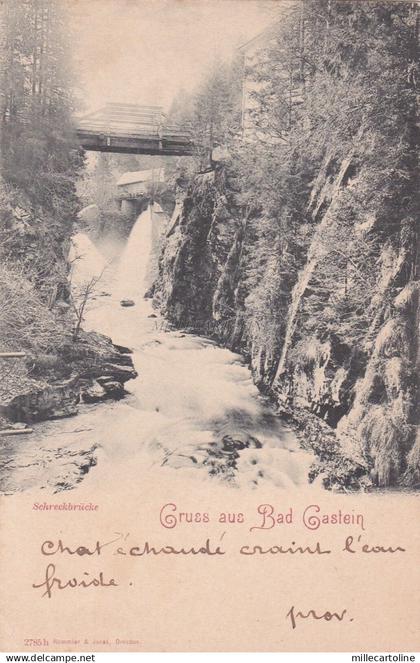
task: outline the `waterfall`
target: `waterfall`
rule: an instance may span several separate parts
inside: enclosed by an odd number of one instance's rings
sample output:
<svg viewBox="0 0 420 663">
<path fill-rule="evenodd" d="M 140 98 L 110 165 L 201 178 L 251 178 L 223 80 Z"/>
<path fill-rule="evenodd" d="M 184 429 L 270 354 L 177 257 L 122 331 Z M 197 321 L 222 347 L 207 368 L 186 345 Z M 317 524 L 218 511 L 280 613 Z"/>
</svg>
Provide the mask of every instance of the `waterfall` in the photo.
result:
<svg viewBox="0 0 420 663">
<path fill-rule="evenodd" d="M 119 297 L 124 299 L 129 298 L 141 300 L 148 286 L 147 279 L 147 274 L 151 251 L 152 239 L 152 211 L 150 205 L 145 211 L 141 213 L 132 229 L 126 246 L 121 256 L 119 266 L 114 294 Z"/>
<path fill-rule="evenodd" d="M 79 287 L 88 282 L 93 278 L 99 278 L 103 272 L 106 266 L 106 260 L 98 250 L 86 234 L 80 232 L 72 237 L 69 255 L 69 260 L 71 263 L 71 282 L 73 286 Z"/>
</svg>

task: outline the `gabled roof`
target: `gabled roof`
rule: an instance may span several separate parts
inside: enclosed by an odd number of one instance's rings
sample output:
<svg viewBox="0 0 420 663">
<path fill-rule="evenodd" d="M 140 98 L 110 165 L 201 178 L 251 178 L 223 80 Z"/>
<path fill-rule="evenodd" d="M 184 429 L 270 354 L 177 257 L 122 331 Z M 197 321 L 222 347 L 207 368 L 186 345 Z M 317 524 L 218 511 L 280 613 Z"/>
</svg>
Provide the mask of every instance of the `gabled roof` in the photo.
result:
<svg viewBox="0 0 420 663">
<path fill-rule="evenodd" d="M 156 182 L 164 182 L 164 168 L 158 168 L 156 169 L 145 170 L 139 171 L 127 172 L 122 175 L 117 182 L 117 186 L 125 186 L 123 185 L 138 183 L 151 181 Z"/>
<path fill-rule="evenodd" d="M 277 23 L 276 26 L 271 25 L 261 32 L 243 44 L 239 46 L 238 50 L 246 52 L 249 49 L 259 44 L 264 45 L 270 41 L 274 37 L 275 33 L 275 27 L 277 27 Z"/>
</svg>

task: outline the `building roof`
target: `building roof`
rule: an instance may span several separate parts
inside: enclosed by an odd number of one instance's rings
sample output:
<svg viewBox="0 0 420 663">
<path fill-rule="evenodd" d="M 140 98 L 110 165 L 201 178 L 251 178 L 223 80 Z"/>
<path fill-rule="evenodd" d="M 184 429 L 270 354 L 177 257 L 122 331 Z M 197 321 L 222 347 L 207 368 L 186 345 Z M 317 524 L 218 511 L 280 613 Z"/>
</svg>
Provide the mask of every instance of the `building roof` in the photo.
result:
<svg viewBox="0 0 420 663">
<path fill-rule="evenodd" d="M 260 45 L 264 45 L 270 41 L 274 36 L 275 33 L 272 25 L 268 26 L 268 27 L 246 42 L 238 47 L 238 50 L 245 52 L 254 47 Z"/>
<path fill-rule="evenodd" d="M 127 172 L 122 175 L 117 182 L 117 186 L 121 186 L 138 183 L 151 181 L 158 182 L 164 182 L 164 168 L 158 168 L 156 169 L 145 170 L 139 171 Z"/>
</svg>

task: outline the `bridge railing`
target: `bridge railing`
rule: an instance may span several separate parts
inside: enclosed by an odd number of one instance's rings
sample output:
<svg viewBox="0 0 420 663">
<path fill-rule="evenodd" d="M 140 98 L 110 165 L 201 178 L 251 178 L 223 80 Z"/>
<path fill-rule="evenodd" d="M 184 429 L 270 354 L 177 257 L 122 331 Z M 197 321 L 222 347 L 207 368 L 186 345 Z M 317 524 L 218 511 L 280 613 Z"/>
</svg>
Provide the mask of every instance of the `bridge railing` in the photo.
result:
<svg viewBox="0 0 420 663">
<path fill-rule="evenodd" d="M 157 106 L 142 106 L 134 104 L 126 104 L 110 103 L 100 109 L 78 118 L 76 128 L 77 133 L 82 143 L 92 149 L 111 148 L 128 150 L 130 141 L 138 145 L 133 144 L 133 149 L 172 151 L 177 154 L 183 150 L 187 153 L 191 153 L 192 145 L 192 136 L 189 126 L 180 126 L 169 122 L 162 108 Z M 123 144 L 118 146 L 119 139 Z"/>
<path fill-rule="evenodd" d="M 166 125 L 162 126 L 146 124 L 142 125 L 135 125 L 124 123 L 87 122 L 78 124 L 77 131 L 84 134 L 96 134 L 100 133 L 106 135 L 111 135 L 125 137 L 153 137 L 157 139 L 173 138 L 182 139 L 188 141 L 191 139 L 190 133 L 174 125 Z"/>
<path fill-rule="evenodd" d="M 93 134 L 93 133 L 97 134 L 100 133 L 107 134 L 135 136 L 138 135 L 156 135 L 158 138 L 158 129 L 149 126 L 141 127 L 137 126 L 135 127 L 123 126 L 125 127 L 100 123 L 90 123 L 92 124 L 79 125 L 77 128 L 78 132 Z"/>
</svg>

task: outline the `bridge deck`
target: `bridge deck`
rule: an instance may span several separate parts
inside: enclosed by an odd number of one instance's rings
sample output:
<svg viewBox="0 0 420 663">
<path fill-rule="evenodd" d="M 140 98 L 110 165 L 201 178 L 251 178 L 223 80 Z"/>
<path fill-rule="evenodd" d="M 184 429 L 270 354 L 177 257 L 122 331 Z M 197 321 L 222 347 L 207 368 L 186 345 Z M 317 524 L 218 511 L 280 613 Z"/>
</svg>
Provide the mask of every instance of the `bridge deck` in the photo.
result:
<svg viewBox="0 0 420 663">
<path fill-rule="evenodd" d="M 168 155 L 181 156 L 193 154 L 193 145 L 188 131 L 183 130 L 177 126 L 168 124 L 165 116 L 159 107 L 141 106 L 130 104 L 107 104 L 104 108 L 80 118 L 78 123 L 77 134 L 80 146 L 87 150 L 133 154 Z"/>
</svg>

